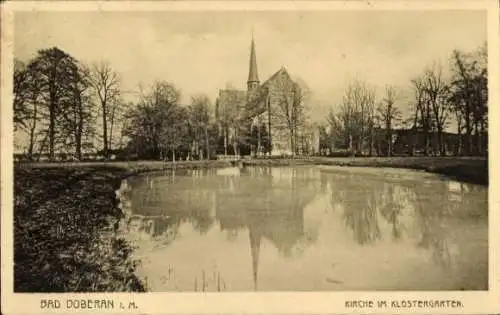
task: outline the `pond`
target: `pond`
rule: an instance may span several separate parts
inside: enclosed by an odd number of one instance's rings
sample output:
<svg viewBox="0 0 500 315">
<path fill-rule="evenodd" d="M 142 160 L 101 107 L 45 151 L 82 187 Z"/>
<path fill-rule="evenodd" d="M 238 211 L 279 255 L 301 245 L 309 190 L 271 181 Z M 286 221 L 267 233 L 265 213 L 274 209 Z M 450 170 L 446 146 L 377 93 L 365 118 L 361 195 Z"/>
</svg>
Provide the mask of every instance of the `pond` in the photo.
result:
<svg viewBox="0 0 500 315">
<path fill-rule="evenodd" d="M 146 281 L 149 290 L 155 292 L 178 291 L 216 292 L 223 291 L 324 291 L 347 290 L 488 290 L 488 187 L 457 182 L 424 172 L 378 168 L 361 168 L 296 166 L 292 167 L 254 167 L 194 170 L 179 170 L 167 173 L 154 173 L 129 178 L 121 184 L 121 205 L 126 215 L 122 229 L 125 236 L 135 247 L 134 257 L 141 260 L 136 275 Z"/>
</svg>

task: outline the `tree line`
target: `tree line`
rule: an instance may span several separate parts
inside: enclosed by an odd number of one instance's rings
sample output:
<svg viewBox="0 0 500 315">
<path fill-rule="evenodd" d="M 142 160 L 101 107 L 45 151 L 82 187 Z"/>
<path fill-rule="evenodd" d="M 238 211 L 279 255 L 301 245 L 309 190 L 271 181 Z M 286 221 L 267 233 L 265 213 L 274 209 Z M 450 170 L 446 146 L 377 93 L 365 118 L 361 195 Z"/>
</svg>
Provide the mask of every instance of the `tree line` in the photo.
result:
<svg viewBox="0 0 500 315">
<path fill-rule="evenodd" d="M 120 94 L 119 77 L 106 62 L 95 63 L 87 66 L 65 52 L 55 47 L 40 50 L 35 58 L 26 63 L 18 60 L 14 61 L 14 127 L 17 132 L 23 132 L 27 137 L 27 149 L 25 153 L 28 160 L 47 152 L 51 160 L 55 159 L 56 152 L 67 152 L 71 147 L 77 159 L 81 159 L 84 152 L 95 145 L 95 137 L 103 143 L 102 152 L 107 155 L 113 140 L 113 130 L 120 118 L 123 101 Z"/>
<path fill-rule="evenodd" d="M 218 143 L 217 128 L 210 99 L 205 95 L 195 95 L 188 106 L 180 105 L 180 92 L 172 82 L 156 81 L 148 87 L 139 87 L 137 102 L 125 102 L 120 76 L 107 61 L 85 64 L 57 47 L 40 50 L 34 58 L 25 63 L 16 59 L 14 66 L 14 130 L 25 135 L 27 144 L 24 154 L 26 159 L 37 160 L 44 155 L 48 155 L 48 160 L 56 160 L 59 154 L 65 154 L 81 161 L 89 153 L 97 152 L 104 158 L 108 158 L 118 152 L 131 156 L 156 159 L 175 159 L 180 156 L 203 159 L 211 157 Z"/>
<path fill-rule="evenodd" d="M 129 157 L 173 160 L 177 158 L 208 159 L 217 154 L 248 154 L 251 150 L 269 153 L 274 145 L 270 136 L 271 124 L 266 124 L 266 118 L 253 112 L 255 104 L 236 99 L 228 101 L 235 106 L 216 111 L 208 96 L 202 94 L 192 96 L 188 105 L 180 104 L 181 92 L 172 82 L 157 81 L 146 87 L 139 87 L 136 100 L 126 103 L 124 95 L 130 92 L 122 90 L 120 75 L 105 61 L 85 64 L 57 47 L 39 50 L 35 57 L 27 62 L 14 60 L 14 129 L 26 137 L 25 159 L 36 160 L 45 155 L 53 161 L 60 152 L 81 160 L 90 152 L 96 152 L 106 159 L 118 152 Z M 383 97 L 377 98 L 376 87 L 356 79 L 348 85 L 340 103 L 330 110 L 325 123 L 320 128 L 320 146 L 331 151 L 342 149 L 350 154 L 365 155 L 393 155 L 397 144 L 399 153 L 433 155 L 444 155 L 450 152 L 449 135 L 446 131 L 452 120 L 456 126 L 456 136 L 453 141 L 454 153 L 461 155 L 487 155 L 488 113 L 487 51 L 486 44 L 471 52 L 453 51 L 447 68 L 438 63 L 431 64 L 410 82 L 411 100 L 403 99 L 402 91 L 393 86 L 386 86 Z M 301 154 L 309 150 L 313 130 L 308 122 L 306 105 L 309 92 L 304 84 L 297 84 L 289 80 L 279 80 L 275 83 L 281 94 L 275 95 L 275 106 L 269 109 L 267 121 L 273 120 L 273 132 L 280 131 L 289 138 L 293 154 Z M 256 104 L 267 104 L 256 95 Z M 266 89 L 261 89 L 262 97 L 266 97 Z M 403 117 L 403 106 L 409 114 Z M 396 136 L 402 140 L 398 142 L 394 140 Z"/>
<path fill-rule="evenodd" d="M 451 150 L 445 129 L 455 120 L 457 136 L 452 140 L 454 148 L 453 153 L 459 155 L 487 155 L 487 134 L 488 130 L 487 107 L 488 95 L 487 80 L 487 49 L 485 44 L 474 51 L 466 52 L 455 50 L 451 54 L 448 68 L 437 62 L 432 63 L 410 82 L 412 99 L 408 101 L 402 98 L 402 91 L 393 86 L 386 86 L 384 96 L 379 100 L 376 96 L 376 87 L 355 79 L 347 87 L 341 102 L 329 112 L 326 123 L 321 127 L 322 148 L 336 148 L 345 149 L 349 154 L 393 156 L 395 142 L 394 137 L 399 126 L 399 135 L 403 140 L 400 144 L 403 152 L 412 155 L 419 153 L 426 155 L 445 155 Z M 401 107 L 405 107 L 409 110 L 410 114 L 403 118 Z"/>
</svg>

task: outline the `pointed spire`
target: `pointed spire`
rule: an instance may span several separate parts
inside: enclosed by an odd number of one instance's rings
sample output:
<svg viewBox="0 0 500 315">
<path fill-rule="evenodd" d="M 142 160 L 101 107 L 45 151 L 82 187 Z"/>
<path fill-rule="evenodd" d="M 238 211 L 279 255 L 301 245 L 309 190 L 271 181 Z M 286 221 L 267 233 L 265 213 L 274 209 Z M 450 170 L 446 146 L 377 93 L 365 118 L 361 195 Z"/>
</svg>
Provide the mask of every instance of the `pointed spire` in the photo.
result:
<svg viewBox="0 0 500 315">
<path fill-rule="evenodd" d="M 251 245 L 252 267 L 253 275 L 254 287 L 254 291 L 257 291 L 258 277 L 258 269 L 259 259 L 260 247 L 261 239 L 262 235 L 252 227 L 250 226 L 249 225 L 250 247 Z"/>
<path fill-rule="evenodd" d="M 253 84 L 250 83 L 259 83 L 257 67 L 256 55 L 255 50 L 255 45 L 253 35 L 253 29 L 252 32 L 252 36 L 251 47 L 250 58 L 249 71 L 248 82 L 247 82 L 249 86 Z"/>
</svg>

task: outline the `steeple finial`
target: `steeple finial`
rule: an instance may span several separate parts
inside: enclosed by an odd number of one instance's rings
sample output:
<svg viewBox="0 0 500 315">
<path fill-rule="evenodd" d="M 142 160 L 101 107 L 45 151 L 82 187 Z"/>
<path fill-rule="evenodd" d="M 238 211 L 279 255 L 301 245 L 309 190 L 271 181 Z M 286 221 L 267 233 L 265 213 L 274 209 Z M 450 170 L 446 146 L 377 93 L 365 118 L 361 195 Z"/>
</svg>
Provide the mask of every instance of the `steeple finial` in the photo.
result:
<svg viewBox="0 0 500 315">
<path fill-rule="evenodd" d="M 259 82 L 258 76 L 257 65 L 255 49 L 255 45 L 253 35 L 253 28 L 252 31 L 252 35 L 251 48 L 250 55 L 249 74 L 247 84 L 249 89 L 257 86 Z"/>
</svg>

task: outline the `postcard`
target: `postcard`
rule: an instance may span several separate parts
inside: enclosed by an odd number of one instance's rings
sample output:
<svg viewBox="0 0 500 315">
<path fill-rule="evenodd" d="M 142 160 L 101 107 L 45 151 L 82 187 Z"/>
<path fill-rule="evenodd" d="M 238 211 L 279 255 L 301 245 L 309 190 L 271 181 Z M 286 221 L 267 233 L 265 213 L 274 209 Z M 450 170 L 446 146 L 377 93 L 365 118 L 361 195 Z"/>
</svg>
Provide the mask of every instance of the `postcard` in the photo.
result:
<svg viewBox="0 0 500 315">
<path fill-rule="evenodd" d="M 499 198 L 495 197 L 498 145 L 492 135 L 498 134 L 500 9 L 496 1 L 234 1 L 9 1 L 2 3 L 1 99 L 2 314 L 108 313 L 159 314 L 492 314 L 500 312 L 498 258 Z"/>
</svg>

